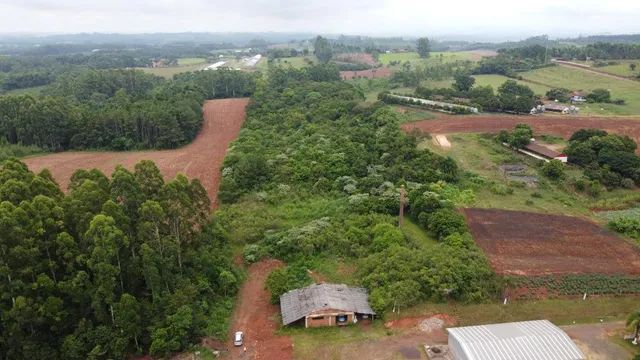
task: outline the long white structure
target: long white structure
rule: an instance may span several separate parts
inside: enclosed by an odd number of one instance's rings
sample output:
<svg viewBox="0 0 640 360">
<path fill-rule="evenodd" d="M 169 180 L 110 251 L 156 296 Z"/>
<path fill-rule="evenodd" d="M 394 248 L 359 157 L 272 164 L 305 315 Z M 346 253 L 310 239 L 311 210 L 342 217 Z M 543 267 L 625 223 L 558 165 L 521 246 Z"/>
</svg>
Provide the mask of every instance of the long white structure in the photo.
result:
<svg viewBox="0 0 640 360">
<path fill-rule="evenodd" d="M 537 360 L 541 359 L 550 360 L 585 360 L 585 356 L 565 332 L 547 320 L 530 321 L 451 328 L 447 329 L 449 333 L 448 344 L 454 360 Z"/>
</svg>

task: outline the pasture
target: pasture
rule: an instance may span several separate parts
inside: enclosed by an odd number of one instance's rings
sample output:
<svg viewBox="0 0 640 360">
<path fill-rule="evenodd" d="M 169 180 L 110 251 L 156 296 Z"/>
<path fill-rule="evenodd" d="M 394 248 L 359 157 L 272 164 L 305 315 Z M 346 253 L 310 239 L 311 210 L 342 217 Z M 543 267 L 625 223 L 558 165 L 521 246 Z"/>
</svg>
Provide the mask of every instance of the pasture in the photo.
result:
<svg viewBox="0 0 640 360">
<path fill-rule="evenodd" d="M 169 79 L 173 77 L 174 75 L 187 72 L 191 72 L 195 71 L 202 70 L 206 63 L 201 63 L 199 64 L 195 64 L 180 66 L 169 67 L 149 68 L 138 68 L 138 69 L 150 74 L 163 77 Z"/>
<path fill-rule="evenodd" d="M 543 85 L 535 83 L 519 80 L 512 79 L 502 75 L 497 75 L 491 74 L 489 75 L 475 75 L 473 76 L 476 80 L 475 86 L 485 86 L 489 85 L 493 87 L 494 91 L 495 91 L 505 82 L 509 80 L 515 80 L 518 84 L 525 85 L 532 89 L 536 95 L 544 96 L 550 87 Z"/>
<path fill-rule="evenodd" d="M 205 58 L 180 58 L 177 60 L 178 66 L 188 66 L 207 63 Z"/>
<path fill-rule="evenodd" d="M 420 58 L 417 52 L 391 53 L 380 54 L 379 61 L 384 65 L 388 65 L 392 62 L 401 62 L 399 63 L 409 62 L 413 64 L 430 64 L 449 63 L 457 61 L 479 61 L 482 57 L 495 55 L 495 52 L 480 50 L 474 51 L 448 52 L 431 52 L 430 57 L 425 59 Z"/>
<path fill-rule="evenodd" d="M 521 73 L 518 74 L 525 79 L 552 87 L 565 88 L 575 91 L 578 90 L 589 92 L 595 89 L 600 88 L 608 89 L 611 93 L 612 99 L 625 99 L 626 105 L 602 104 L 584 104 L 580 106 L 582 114 L 589 115 L 636 115 L 640 114 L 640 82 L 632 80 L 621 79 L 576 68 L 561 66 L 554 66 Z"/>
</svg>

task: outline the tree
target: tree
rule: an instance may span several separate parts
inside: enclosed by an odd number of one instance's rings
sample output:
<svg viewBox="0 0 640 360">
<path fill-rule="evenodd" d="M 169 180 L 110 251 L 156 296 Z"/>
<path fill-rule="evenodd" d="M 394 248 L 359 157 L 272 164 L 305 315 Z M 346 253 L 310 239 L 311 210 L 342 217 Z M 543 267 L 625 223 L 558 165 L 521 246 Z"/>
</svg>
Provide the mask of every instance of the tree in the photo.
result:
<svg viewBox="0 0 640 360">
<path fill-rule="evenodd" d="M 529 125 L 525 124 L 518 124 L 510 135 L 508 141 L 511 146 L 515 148 L 522 148 L 530 143 L 533 136 L 533 132 Z"/>
<path fill-rule="evenodd" d="M 521 85 L 513 80 L 508 80 L 499 87 L 498 92 L 498 96 L 503 110 L 519 113 L 528 113 L 535 104 L 534 92 L 530 88 L 525 85 Z"/>
<path fill-rule="evenodd" d="M 610 103 L 611 101 L 611 95 L 610 91 L 606 89 L 598 88 L 599 89 L 594 89 L 591 93 L 586 96 L 587 101 L 594 103 Z"/>
<path fill-rule="evenodd" d="M 321 36 L 317 36 L 314 42 L 314 53 L 318 59 L 322 63 L 326 63 L 330 61 L 333 55 L 333 51 L 331 45 L 328 40 Z"/>
<path fill-rule="evenodd" d="M 466 92 L 470 90 L 473 86 L 475 83 L 475 78 L 464 72 L 458 72 L 454 75 L 455 83 L 454 81 L 453 87 L 459 91 Z"/>
<path fill-rule="evenodd" d="M 552 179 L 556 180 L 560 179 L 564 177 L 564 164 L 558 160 L 554 159 L 545 163 L 542 167 L 542 171 L 544 175 Z"/>
<path fill-rule="evenodd" d="M 630 63 L 629 66 L 630 69 L 633 73 L 636 70 L 637 66 L 637 64 L 635 63 Z"/>
<path fill-rule="evenodd" d="M 417 40 L 416 48 L 418 53 L 421 58 L 429 58 L 431 49 L 430 44 L 430 40 L 426 37 L 422 37 Z"/>
</svg>

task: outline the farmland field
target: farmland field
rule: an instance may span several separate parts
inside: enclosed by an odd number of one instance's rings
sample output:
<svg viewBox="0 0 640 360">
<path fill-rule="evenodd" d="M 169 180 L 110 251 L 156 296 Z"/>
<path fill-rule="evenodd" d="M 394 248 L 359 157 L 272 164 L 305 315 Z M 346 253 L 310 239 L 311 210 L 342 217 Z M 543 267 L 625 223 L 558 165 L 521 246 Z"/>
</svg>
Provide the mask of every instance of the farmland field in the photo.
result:
<svg viewBox="0 0 640 360">
<path fill-rule="evenodd" d="M 603 274 L 623 274 L 636 275 L 640 274 L 640 250 L 607 230 L 601 228 L 594 223 L 575 217 L 524 212 L 489 209 L 465 209 L 464 213 L 475 241 L 483 249 L 496 273 L 504 275 L 520 275 L 529 276 L 592 273 Z"/>
<path fill-rule="evenodd" d="M 602 67 L 598 67 L 594 68 L 595 70 L 602 71 L 616 75 L 621 76 L 630 77 L 634 77 L 640 75 L 640 60 L 615 60 L 619 63 L 615 65 L 610 65 Z M 637 66 L 635 71 L 632 71 L 628 65 L 634 62 Z"/>
<path fill-rule="evenodd" d="M 274 59 L 273 64 L 276 65 L 288 66 L 289 65 L 295 68 L 300 68 L 308 66 L 309 62 L 313 63 L 317 63 L 317 59 L 313 56 L 299 56 L 297 57 L 282 58 Z M 269 64 L 267 57 L 264 57 L 258 62 L 257 67 L 259 69 L 266 70 Z"/>
<path fill-rule="evenodd" d="M 205 66 L 204 62 L 199 64 L 194 64 L 182 66 L 167 67 L 153 68 L 138 68 L 138 69 L 150 74 L 170 79 L 177 74 L 201 70 Z"/>
<path fill-rule="evenodd" d="M 415 122 L 402 125 L 404 131 L 409 132 L 417 130 L 427 133 L 468 133 L 472 132 L 483 133 L 496 133 L 502 130 L 510 130 L 520 123 L 525 123 L 530 125 L 536 133 L 554 135 L 568 138 L 576 131 L 583 128 L 598 128 L 613 133 L 627 135 L 633 138 L 636 142 L 640 142 L 640 118 L 621 119 L 617 118 L 545 116 L 545 117 L 501 115 L 447 116 L 440 115 L 439 119 Z"/>
<path fill-rule="evenodd" d="M 392 71 L 387 67 L 383 67 L 379 68 L 366 70 L 354 71 L 340 71 L 340 77 L 344 80 L 348 80 L 360 78 L 377 79 L 384 78 L 388 78 L 392 76 Z"/>
<path fill-rule="evenodd" d="M 127 152 L 65 152 L 27 158 L 23 160 L 33 172 L 37 172 L 45 168 L 49 169 L 62 189 L 66 190 L 72 174 L 78 169 L 87 169 L 96 168 L 108 175 L 112 172 L 115 166 L 120 164 L 131 170 L 140 160 L 151 160 L 155 162 L 166 180 L 172 179 L 177 173 L 182 173 L 191 178 L 199 178 L 215 207 L 216 195 L 220 179 L 220 170 L 228 145 L 236 138 L 245 119 L 245 108 L 248 103 L 248 99 L 223 99 L 207 101 L 204 106 L 204 121 L 201 131 L 193 142 L 182 148 L 171 150 Z"/>
<path fill-rule="evenodd" d="M 434 64 L 468 60 L 473 61 L 479 61 L 484 56 L 491 56 L 496 54 L 494 52 L 478 50 L 476 51 L 448 52 L 431 52 L 430 57 L 426 59 L 421 59 L 417 53 L 415 52 L 380 54 L 379 59 L 382 64 L 387 65 L 393 61 L 416 63 Z"/>
<path fill-rule="evenodd" d="M 514 80 L 521 85 L 525 85 L 532 89 L 536 95 L 544 95 L 550 88 L 550 87 L 543 85 L 529 82 L 525 81 L 512 79 L 502 75 L 495 75 L 476 75 L 472 76 L 476 79 L 476 86 L 484 86 L 488 85 L 492 86 L 495 92 L 504 82 L 510 80 Z"/>
<path fill-rule="evenodd" d="M 187 66 L 200 64 L 204 64 L 207 60 L 204 58 L 180 58 L 177 60 L 178 66 Z"/>
<path fill-rule="evenodd" d="M 581 107 L 581 113 L 592 115 L 636 115 L 640 114 L 640 82 L 632 80 L 620 79 L 609 76 L 586 71 L 581 69 L 562 66 L 553 66 L 522 73 L 518 74 L 526 80 L 534 81 L 552 87 L 563 87 L 572 90 L 581 90 L 587 92 L 597 88 L 602 88 L 610 90 L 612 99 L 624 99 L 627 105 L 601 104 L 583 104 Z"/>
</svg>

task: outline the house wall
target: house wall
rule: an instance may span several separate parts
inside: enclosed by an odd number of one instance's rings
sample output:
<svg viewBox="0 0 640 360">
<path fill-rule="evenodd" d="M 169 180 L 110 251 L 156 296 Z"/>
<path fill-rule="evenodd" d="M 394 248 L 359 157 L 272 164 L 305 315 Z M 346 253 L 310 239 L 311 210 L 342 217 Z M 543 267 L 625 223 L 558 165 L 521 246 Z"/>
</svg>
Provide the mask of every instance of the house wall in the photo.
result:
<svg viewBox="0 0 640 360">
<path fill-rule="evenodd" d="M 340 315 L 347 315 L 347 320 L 346 324 L 349 324 L 353 322 L 354 314 L 353 312 L 345 312 L 340 310 L 334 309 L 327 309 L 312 313 L 305 317 L 305 327 L 314 327 L 333 326 L 337 325 L 336 317 Z"/>
</svg>

